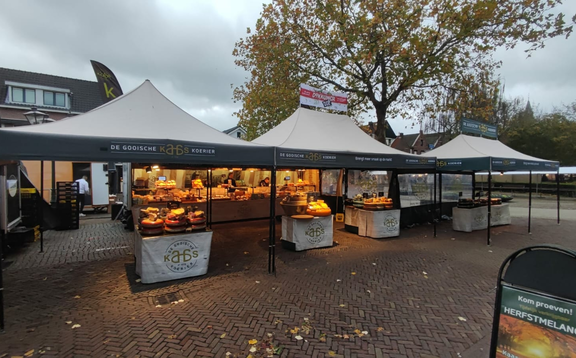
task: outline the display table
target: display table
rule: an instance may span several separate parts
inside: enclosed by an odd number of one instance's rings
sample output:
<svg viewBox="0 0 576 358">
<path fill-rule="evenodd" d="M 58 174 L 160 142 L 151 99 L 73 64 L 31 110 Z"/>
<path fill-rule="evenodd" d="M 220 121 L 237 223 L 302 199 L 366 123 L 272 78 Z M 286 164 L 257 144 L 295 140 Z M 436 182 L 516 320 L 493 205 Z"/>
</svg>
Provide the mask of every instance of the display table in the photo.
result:
<svg viewBox="0 0 576 358">
<path fill-rule="evenodd" d="M 283 243 L 291 243 L 291 247 L 296 251 L 300 251 L 317 248 L 326 247 L 331 247 L 333 244 L 333 215 L 322 217 L 315 217 L 311 219 L 297 219 L 287 216 L 282 216 L 282 237 Z"/>
<path fill-rule="evenodd" d="M 149 237 L 140 235 L 138 231 L 135 231 L 135 243 L 136 273 L 141 277 L 141 282 L 146 284 L 203 275 L 207 273 L 210 254 L 212 235 L 212 231 L 206 231 Z"/>
<path fill-rule="evenodd" d="M 355 232 L 360 236 L 375 238 L 381 238 L 396 237 L 400 235 L 400 210 L 396 209 L 390 210 L 381 210 L 375 211 L 362 209 L 351 206 L 345 206 L 345 227 L 348 231 Z"/>
<path fill-rule="evenodd" d="M 455 231 L 469 232 L 486 229 L 488 225 L 488 206 L 481 206 L 480 207 L 470 208 L 462 208 L 454 207 L 452 212 L 453 216 L 452 224 Z M 509 225 L 511 222 L 510 212 L 508 204 L 492 205 L 491 208 L 491 226 Z"/>
</svg>

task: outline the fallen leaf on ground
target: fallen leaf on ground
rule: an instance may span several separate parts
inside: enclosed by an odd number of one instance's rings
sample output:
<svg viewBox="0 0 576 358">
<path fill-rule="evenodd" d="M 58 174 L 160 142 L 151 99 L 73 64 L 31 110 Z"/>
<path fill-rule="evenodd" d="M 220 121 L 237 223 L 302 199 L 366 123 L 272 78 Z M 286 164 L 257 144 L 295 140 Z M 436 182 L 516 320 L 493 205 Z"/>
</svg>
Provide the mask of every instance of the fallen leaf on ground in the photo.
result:
<svg viewBox="0 0 576 358">
<path fill-rule="evenodd" d="M 259 284 L 261 282 L 259 281 L 255 281 L 256 284 Z"/>
<path fill-rule="evenodd" d="M 467 319 L 463 317 L 459 316 L 458 319 L 461 321 L 465 321 L 463 322 L 467 321 Z"/>
<path fill-rule="evenodd" d="M 271 337 L 272 339 L 273 335 L 272 333 L 268 333 L 267 335 L 270 339 Z"/>
<path fill-rule="evenodd" d="M 377 331 L 380 332 L 384 331 L 384 328 L 383 327 L 379 327 L 378 326 Z"/>
<path fill-rule="evenodd" d="M 174 339 L 178 337 L 174 334 L 173 335 L 169 335 L 168 338 L 169 339 Z"/>
<path fill-rule="evenodd" d="M 299 335 L 295 336 L 294 338 L 299 341 L 303 339 L 304 338 Z"/>
<path fill-rule="evenodd" d="M 276 319 L 278 320 L 275 320 L 274 324 L 277 325 L 282 323 L 282 320 Z"/>
<path fill-rule="evenodd" d="M 367 293 L 371 293 L 371 291 L 369 290 L 367 290 Z"/>
<path fill-rule="evenodd" d="M 349 339 L 351 337 L 347 334 L 344 334 L 342 337 L 345 339 Z"/>
<path fill-rule="evenodd" d="M 325 341 L 326 343 L 326 335 L 327 334 L 323 333 L 321 335 L 320 333 L 319 340 L 319 341 L 324 343 Z"/>
<path fill-rule="evenodd" d="M 295 328 L 290 330 L 290 333 L 295 334 L 299 332 L 300 328 L 296 327 Z"/>
<path fill-rule="evenodd" d="M 226 333 L 224 333 L 219 337 L 222 339 L 226 337 Z"/>
<path fill-rule="evenodd" d="M 367 336 L 369 333 L 368 331 L 362 331 L 362 334 Z"/>
<path fill-rule="evenodd" d="M 64 323 L 69 324 L 73 323 L 71 322 L 73 321 L 67 321 Z"/>
<path fill-rule="evenodd" d="M 337 279 L 336 282 L 341 282 L 341 280 L 339 279 Z"/>
<path fill-rule="evenodd" d="M 141 279 L 136 279 L 135 281 L 136 283 L 140 283 L 141 281 Z"/>
<path fill-rule="evenodd" d="M 245 251 L 244 254 L 247 255 L 250 253 L 247 251 Z"/>
<path fill-rule="evenodd" d="M 161 305 L 157 305 L 154 307 L 158 308 L 163 307 Z"/>
<path fill-rule="evenodd" d="M 356 275 L 356 272 L 351 272 L 352 275 Z"/>
<path fill-rule="evenodd" d="M 339 334 L 335 334 L 334 337 L 337 338 L 342 338 L 343 336 Z"/>
<path fill-rule="evenodd" d="M 304 321 L 309 321 L 309 318 L 305 317 L 304 318 L 303 317 Z"/>
<path fill-rule="evenodd" d="M 329 356 L 336 356 L 336 353 L 334 351 L 330 351 L 328 352 Z"/>
<path fill-rule="evenodd" d="M 47 279 L 47 277 L 46 277 L 42 280 L 46 281 Z"/>
<path fill-rule="evenodd" d="M 338 306 L 342 307 L 345 307 L 345 304 L 341 304 Z"/>
<path fill-rule="evenodd" d="M 376 266 L 376 265 L 375 261 L 374 263 L 371 264 L 375 266 Z"/>
<path fill-rule="evenodd" d="M 259 342 L 255 339 L 251 339 L 253 340 L 249 340 L 249 342 L 247 342 L 251 345 L 254 345 L 258 343 Z"/>
<path fill-rule="evenodd" d="M 74 324 L 71 328 L 74 329 L 79 328 L 82 326 L 79 324 Z"/>
<path fill-rule="evenodd" d="M 80 299 L 82 297 L 78 295 L 73 298 L 77 299 Z"/>
<path fill-rule="evenodd" d="M 210 325 L 206 327 L 208 328 L 206 329 L 212 329 L 212 326 Z"/>
<path fill-rule="evenodd" d="M 253 353 L 257 351 L 257 349 L 254 345 L 253 347 L 251 347 L 249 351 L 252 353 Z"/>
<path fill-rule="evenodd" d="M 427 275 L 427 272 L 425 271 L 421 272 L 425 275 Z"/>
<path fill-rule="evenodd" d="M 24 354 L 24 356 L 29 357 L 33 355 L 34 353 L 34 349 L 32 349 L 30 350 Z"/>
</svg>

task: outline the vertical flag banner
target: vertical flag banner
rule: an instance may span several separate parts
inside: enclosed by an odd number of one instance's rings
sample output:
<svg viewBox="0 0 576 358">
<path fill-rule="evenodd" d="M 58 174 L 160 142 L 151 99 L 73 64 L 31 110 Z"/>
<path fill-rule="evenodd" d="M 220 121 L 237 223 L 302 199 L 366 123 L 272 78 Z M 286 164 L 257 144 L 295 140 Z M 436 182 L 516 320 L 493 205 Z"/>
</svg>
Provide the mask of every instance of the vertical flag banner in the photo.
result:
<svg viewBox="0 0 576 358">
<path fill-rule="evenodd" d="M 96 61 L 90 60 L 91 63 L 98 81 L 98 86 L 99 86 L 101 95 L 104 103 L 108 102 L 114 99 L 123 94 L 119 83 L 112 71 L 104 65 Z"/>
<path fill-rule="evenodd" d="M 324 92 L 318 89 L 305 84 L 300 84 L 300 104 L 309 106 L 336 110 L 338 111 L 347 112 L 347 94 L 338 92 Z"/>
</svg>

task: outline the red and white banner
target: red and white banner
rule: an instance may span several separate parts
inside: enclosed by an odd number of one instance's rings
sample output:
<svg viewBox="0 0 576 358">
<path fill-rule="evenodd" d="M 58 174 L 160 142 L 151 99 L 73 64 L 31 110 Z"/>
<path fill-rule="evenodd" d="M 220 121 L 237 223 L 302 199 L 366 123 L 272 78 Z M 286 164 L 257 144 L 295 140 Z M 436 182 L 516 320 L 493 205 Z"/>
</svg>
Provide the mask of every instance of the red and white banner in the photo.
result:
<svg viewBox="0 0 576 358">
<path fill-rule="evenodd" d="M 305 84 L 300 84 L 300 104 L 316 107 L 323 108 L 331 109 L 340 111 L 347 112 L 347 93 L 336 93 L 338 92 L 330 93 L 323 92 L 318 89 Z"/>
</svg>

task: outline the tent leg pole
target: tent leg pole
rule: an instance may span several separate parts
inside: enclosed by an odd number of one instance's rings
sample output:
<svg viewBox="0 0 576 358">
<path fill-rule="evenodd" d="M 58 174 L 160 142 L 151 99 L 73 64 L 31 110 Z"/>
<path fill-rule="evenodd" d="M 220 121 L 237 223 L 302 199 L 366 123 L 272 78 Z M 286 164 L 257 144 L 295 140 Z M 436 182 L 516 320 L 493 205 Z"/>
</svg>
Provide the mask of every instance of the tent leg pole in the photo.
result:
<svg viewBox="0 0 576 358">
<path fill-rule="evenodd" d="M 529 171 L 529 194 L 528 213 L 528 233 L 531 234 L 531 217 L 532 197 L 532 171 Z"/>
<path fill-rule="evenodd" d="M 434 194 L 433 203 L 433 237 L 437 237 L 437 173 L 435 169 L 433 175 L 434 175 L 433 186 L 434 184 L 433 196 Z"/>
<path fill-rule="evenodd" d="M 3 292 L 4 288 L 3 283 L 3 269 L 2 265 L 3 259 L 3 241 L 5 233 L 5 231 L 4 230 L 0 230 L 0 333 L 3 333 L 5 328 L 4 305 L 4 301 Z"/>
<path fill-rule="evenodd" d="M 44 196 L 43 198 L 44 190 L 44 161 L 41 161 L 40 164 L 41 179 L 40 188 L 40 199 L 39 203 L 40 217 L 40 250 L 41 254 L 43 252 L 44 240 L 43 236 L 44 216 L 44 212 L 43 208 L 44 204 Z"/>
<path fill-rule="evenodd" d="M 441 222 L 442 218 L 442 209 L 443 197 L 442 199 L 443 193 L 442 188 L 443 182 L 442 173 L 438 173 L 438 177 L 439 181 L 438 182 L 439 198 L 438 202 L 439 206 L 438 210 L 439 219 L 438 217 L 438 222 Z"/>
<path fill-rule="evenodd" d="M 55 165 L 55 161 L 51 161 L 51 196 L 50 203 L 51 205 L 56 202 L 56 180 L 55 169 L 56 171 Z"/>
<path fill-rule="evenodd" d="M 269 274 L 276 273 L 275 266 L 275 212 L 276 190 L 276 169 L 275 165 L 272 169 L 271 176 L 270 204 L 270 217 L 269 240 L 269 249 L 268 266 L 268 270 Z"/>
<path fill-rule="evenodd" d="M 491 244 L 491 186 L 492 172 L 490 169 L 488 176 L 488 206 L 487 227 L 487 245 L 490 246 Z"/>
<path fill-rule="evenodd" d="M 557 190 L 557 224 L 560 224 L 560 176 L 559 178 L 560 173 L 559 169 L 558 169 L 556 177 Z"/>
</svg>

